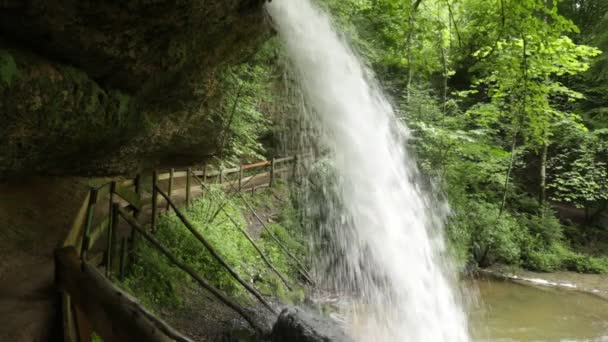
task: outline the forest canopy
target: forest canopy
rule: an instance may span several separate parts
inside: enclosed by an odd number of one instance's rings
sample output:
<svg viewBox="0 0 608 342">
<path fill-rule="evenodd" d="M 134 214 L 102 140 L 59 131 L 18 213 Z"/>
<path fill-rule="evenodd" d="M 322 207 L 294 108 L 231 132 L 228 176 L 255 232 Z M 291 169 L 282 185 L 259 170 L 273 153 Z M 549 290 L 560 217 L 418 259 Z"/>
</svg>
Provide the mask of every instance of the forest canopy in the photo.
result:
<svg viewBox="0 0 608 342">
<path fill-rule="evenodd" d="M 608 2 L 600 0 L 324 0 L 318 2 L 334 14 L 335 24 L 369 65 L 395 104 L 399 117 L 412 131 L 411 148 L 415 150 L 420 168 L 430 181 L 438 184 L 450 203 L 452 210 L 447 230 L 454 251 L 463 263 L 485 266 L 504 263 L 545 271 L 561 269 L 589 272 L 608 272 L 608 56 L 601 51 L 608 51 Z M 226 79 L 240 98 L 233 118 L 240 123 L 225 140 L 227 155 L 276 155 L 278 143 L 286 133 L 287 121 L 299 105 L 290 96 L 285 75 L 289 71 L 276 38 L 266 43 L 251 61 L 230 72 Z"/>
</svg>

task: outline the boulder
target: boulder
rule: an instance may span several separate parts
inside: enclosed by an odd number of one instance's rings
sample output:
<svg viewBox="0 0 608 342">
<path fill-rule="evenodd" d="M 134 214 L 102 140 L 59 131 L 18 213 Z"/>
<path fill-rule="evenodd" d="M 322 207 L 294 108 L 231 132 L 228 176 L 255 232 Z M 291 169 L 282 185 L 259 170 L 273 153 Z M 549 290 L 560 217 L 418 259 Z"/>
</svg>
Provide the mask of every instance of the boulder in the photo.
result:
<svg viewBox="0 0 608 342">
<path fill-rule="evenodd" d="M 324 317 L 321 317 L 298 308 L 287 308 L 282 311 L 272 330 L 271 337 L 271 342 L 352 342 L 336 323 Z"/>
</svg>

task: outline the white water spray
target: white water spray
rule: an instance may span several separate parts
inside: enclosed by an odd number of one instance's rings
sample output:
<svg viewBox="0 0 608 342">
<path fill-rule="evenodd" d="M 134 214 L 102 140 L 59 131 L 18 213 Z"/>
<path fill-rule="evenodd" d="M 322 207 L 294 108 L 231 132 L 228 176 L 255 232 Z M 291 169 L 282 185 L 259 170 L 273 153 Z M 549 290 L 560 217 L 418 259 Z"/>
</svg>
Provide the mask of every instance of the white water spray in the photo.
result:
<svg viewBox="0 0 608 342">
<path fill-rule="evenodd" d="M 465 314 L 459 304 L 458 297 L 451 283 L 449 268 L 441 255 L 444 251 L 443 238 L 441 233 L 442 215 L 433 213 L 441 210 L 426 196 L 416 184 L 417 173 L 415 163 L 405 149 L 408 130 L 396 120 L 394 110 L 374 81 L 369 71 L 333 29 L 330 18 L 308 0 L 275 0 L 267 5 L 268 11 L 284 43 L 308 105 L 315 114 L 324 145 L 331 151 L 338 180 L 335 190 L 340 198 L 339 208 L 332 208 L 335 217 L 332 235 L 343 257 L 340 270 L 332 275 L 334 285 L 342 289 L 356 292 L 359 304 L 349 314 L 349 334 L 358 341 L 376 341 L 457 342 L 469 340 Z"/>
</svg>

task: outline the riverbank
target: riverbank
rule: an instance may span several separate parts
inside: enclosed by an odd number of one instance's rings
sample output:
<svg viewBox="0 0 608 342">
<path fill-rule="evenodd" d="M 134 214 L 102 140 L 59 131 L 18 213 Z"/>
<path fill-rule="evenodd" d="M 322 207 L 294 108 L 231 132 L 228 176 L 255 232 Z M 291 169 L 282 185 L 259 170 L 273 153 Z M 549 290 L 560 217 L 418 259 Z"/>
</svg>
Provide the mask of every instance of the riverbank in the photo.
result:
<svg viewBox="0 0 608 342">
<path fill-rule="evenodd" d="M 489 268 L 481 269 L 479 273 L 490 276 L 505 279 L 526 285 L 551 287 L 591 294 L 608 301 L 608 275 L 594 274 L 586 274 L 566 271 L 546 273 L 535 272 L 504 265 L 496 265 Z"/>
</svg>

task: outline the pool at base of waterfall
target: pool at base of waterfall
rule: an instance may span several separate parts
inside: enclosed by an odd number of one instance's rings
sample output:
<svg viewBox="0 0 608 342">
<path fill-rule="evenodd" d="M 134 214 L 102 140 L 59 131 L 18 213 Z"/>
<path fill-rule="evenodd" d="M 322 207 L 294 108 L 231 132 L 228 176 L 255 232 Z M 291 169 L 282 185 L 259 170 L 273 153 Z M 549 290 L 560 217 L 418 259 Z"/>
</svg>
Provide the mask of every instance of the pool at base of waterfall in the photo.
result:
<svg viewBox="0 0 608 342">
<path fill-rule="evenodd" d="M 576 291 L 545 286 L 533 286 L 504 281 L 481 279 L 470 286 L 479 292 L 477 303 L 471 305 L 470 311 L 470 322 L 474 342 L 509 342 L 513 341 L 524 342 L 532 341 L 589 342 L 608 342 L 608 301 L 593 295 Z"/>
</svg>

